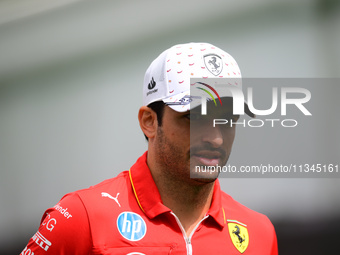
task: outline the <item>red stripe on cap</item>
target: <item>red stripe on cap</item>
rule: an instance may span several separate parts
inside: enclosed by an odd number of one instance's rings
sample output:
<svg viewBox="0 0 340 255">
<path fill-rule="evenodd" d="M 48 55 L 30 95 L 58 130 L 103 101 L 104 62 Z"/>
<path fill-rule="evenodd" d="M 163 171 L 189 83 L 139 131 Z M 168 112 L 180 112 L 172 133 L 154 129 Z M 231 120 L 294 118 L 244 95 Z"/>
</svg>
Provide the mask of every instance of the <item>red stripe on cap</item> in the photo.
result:
<svg viewBox="0 0 340 255">
<path fill-rule="evenodd" d="M 206 86 L 214 92 L 218 98 L 222 106 L 222 102 L 220 97 L 216 90 L 211 86 L 205 83 L 198 82 L 198 83 Z"/>
</svg>

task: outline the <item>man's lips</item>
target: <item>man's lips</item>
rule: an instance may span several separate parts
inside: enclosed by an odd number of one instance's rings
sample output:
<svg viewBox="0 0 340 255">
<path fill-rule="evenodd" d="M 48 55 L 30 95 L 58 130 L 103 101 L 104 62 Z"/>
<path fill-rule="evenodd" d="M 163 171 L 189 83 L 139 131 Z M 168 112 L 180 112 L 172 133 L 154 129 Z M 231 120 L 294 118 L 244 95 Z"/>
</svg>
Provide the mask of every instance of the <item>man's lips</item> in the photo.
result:
<svg viewBox="0 0 340 255">
<path fill-rule="evenodd" d="M 192 156 L 196 159 L 203 165 L 210 166 L 215 166 L 220 164 L 222 155 L 219 151 L 201 150 L 203 151 L 198 151 L 193 154 Z"/>
<path fill-rule="evenodd" d="M 199 163 L 200 161 L 200 164 L 208 166 L 214 166 L 219 165 L 220 159 L 218 158 L 211 158 L 213 159 L 203 157 L 199 157 L 194 155 L 194 156 L 198 161 Z"/>
</svg>

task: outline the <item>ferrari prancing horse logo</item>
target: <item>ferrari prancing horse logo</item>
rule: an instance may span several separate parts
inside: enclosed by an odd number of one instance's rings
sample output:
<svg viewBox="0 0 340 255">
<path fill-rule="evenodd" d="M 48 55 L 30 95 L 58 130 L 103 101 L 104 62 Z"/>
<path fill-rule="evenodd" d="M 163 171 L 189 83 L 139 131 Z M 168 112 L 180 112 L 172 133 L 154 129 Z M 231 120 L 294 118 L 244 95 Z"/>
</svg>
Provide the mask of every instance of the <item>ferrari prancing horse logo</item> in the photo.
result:
<svg viewBox="0 0 340 255">
<path fill-rule="evenodd" d="M 244 253 L 247 248 L 249 244 L 249 236 L 247 228 L 247 225 L 244 224 L 235 220 L 228 220 L 228 228 L 229 232 L 232 242 L 237 250 L 241 253 Z"/>
<path fill-rule="evenodd" d="M 206 67 L 213 75 L 217 76 L 222 72 L 223 66 L 222 58 L 219 55 L 215 54 L 211 53 L 213 54 L 208 54 L 203 56 L 204 62 Z"/>
</svg>

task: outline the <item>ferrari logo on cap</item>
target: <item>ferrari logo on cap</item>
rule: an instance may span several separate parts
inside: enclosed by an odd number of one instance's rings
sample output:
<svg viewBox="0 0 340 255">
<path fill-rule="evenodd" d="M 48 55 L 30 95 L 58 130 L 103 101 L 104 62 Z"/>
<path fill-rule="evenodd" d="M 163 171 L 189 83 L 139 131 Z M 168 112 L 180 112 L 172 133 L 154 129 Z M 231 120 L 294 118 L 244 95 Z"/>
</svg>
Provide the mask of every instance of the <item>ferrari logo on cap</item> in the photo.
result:
<svg viewBox="0 0 340 255">
<path fill-rule="evenodd" d="M 240 253 L 244 253 L 247 248 L 249 244 L 249 236 L 247 228 L 247 225 L 244 224 L 235 220 L 228 220 L 228 228 L 229 232 L 232 242 L 235 247 Z"/>
<path fill-rule="evenodd" d="M 222 72 L 223 66 L 222 59 L 219 55 L 215 54 L 206 54 L 208 55 L 204 55 L 204 62 L 206 67 L 212 74 L 216 76 L 220 74 Z"/>
</svg>

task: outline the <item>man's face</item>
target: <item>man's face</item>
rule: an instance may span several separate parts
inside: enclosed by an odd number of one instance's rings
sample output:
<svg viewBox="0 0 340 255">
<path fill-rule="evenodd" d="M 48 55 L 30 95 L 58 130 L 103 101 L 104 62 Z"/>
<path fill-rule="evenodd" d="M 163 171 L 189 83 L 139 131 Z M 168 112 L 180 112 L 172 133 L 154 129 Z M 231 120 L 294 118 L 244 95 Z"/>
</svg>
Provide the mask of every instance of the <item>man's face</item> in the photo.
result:
<svg viewBox="0 0 340 255">
<path fill-rule="evenodd" d="M 232 128 L 228 125 L 218 125 L 213 128 L 213 119 L 228 119 L 232 118 L 235 123 L 239 116 L 232 116 L 231 100 L 225 99 L 222 106 L 217 106 L 208 104 L 208 114 L 202 117 L 200 106 L 190 112 L 181 113 L 177 112 L 166 106 L 164 110 L 162 126 L 158 128 L 155 143 L 158 163 L 160 163 L 164 172 L 163 174 L 174 180 L 183 181 L 197 185 L 212 182 L 218 177 L 218 172 L 210 173 L 210 171 L 206 172 L 201 171 L 197 173 L 197 166 L 207 170 L 209 166 L 214 166 L 218 165 L 222 167 L 226 164 L 230 154 L 235 135 L 235 124 Z"/>
</svg>

